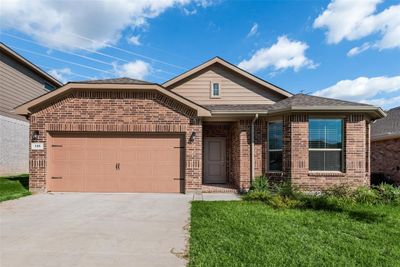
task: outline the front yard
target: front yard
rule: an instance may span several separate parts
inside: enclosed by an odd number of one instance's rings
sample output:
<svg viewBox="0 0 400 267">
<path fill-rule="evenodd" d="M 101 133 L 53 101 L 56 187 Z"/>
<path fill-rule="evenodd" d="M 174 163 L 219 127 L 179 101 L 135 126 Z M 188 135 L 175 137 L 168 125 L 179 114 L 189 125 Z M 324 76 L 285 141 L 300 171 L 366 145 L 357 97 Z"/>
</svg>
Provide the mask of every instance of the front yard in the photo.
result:
<svg viewBox="0 0 400 267">
<path fill-rule="evenodd" d="M 29 195 L 31 194 L 29 191 L 29 175 L 27 174 L 22 174 L 20 175 L 14 176 L 0 177 L 0 202 L 2 201 L 14 199 Z"/>
<path fill-rule="evenodd" d="M 197 202 L 192 202 L 190 238 L 189 266 L 399 266 L 400 260 L 400 206 L 380 205 L 370 206 L 358 204 L 341 211 L 292 208 L 275 209 L 261 202 L 234 201 L 230 202 Z"/>
</svg>

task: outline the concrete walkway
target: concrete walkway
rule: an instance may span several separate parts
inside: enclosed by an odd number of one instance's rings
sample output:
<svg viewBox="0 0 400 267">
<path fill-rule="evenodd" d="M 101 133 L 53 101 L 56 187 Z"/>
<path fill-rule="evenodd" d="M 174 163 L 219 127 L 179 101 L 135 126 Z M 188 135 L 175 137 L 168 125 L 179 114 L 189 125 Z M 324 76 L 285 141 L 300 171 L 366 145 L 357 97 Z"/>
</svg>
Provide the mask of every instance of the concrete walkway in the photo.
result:
<svg viewBox="0 0 400 267">
<path fill-rule="evenodd" d="M 49 266 L 60 267 L 82 266 L 87 267 L 116 266 L 184 266 L 186 262 L 180 255 L 186 254 L 187 226 L 189 219 L 190 202 L 194 195 L 170 194 L 106 194 L 84 193 L 62 193 L 52 194 L 48 193 L 30 196 L 15 200 L 0 203 L 0 267 L 36 266 L 45 267 Z M 230 200 L 237 199 L 237 195 L 229 194 L 204 194 L 204 200 Z"/>
</svg>

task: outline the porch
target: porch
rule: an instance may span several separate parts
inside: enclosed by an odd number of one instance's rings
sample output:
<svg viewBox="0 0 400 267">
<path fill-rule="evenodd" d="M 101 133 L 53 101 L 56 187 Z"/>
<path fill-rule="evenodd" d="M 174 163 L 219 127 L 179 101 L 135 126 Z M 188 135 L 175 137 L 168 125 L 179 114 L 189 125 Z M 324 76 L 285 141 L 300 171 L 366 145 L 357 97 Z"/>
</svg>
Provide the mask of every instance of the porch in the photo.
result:
<svg viewBox="0 0 400 267">
<path fill-rule="evenodd" d="M 228 193 L 241 191 L 244 188 L 248 188 L 250 179 L 250 135 L 246 128 L 241 129 L 242 124 L 238 121 L 231 121 L 229 122 L 203 122 L 203 155 L 202 161 L 203 163 L 202 192 L 224 192 Z M 249 171 L 240 171 L 247 169 Z"/>
</svg>

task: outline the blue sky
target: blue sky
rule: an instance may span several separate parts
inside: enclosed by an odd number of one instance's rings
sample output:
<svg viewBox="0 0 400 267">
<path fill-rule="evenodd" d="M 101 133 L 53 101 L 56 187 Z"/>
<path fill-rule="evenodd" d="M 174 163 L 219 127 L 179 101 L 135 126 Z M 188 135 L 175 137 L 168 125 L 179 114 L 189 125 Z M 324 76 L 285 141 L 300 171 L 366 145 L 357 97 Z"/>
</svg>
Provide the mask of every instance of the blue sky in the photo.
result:
<svg viewBox="0 0 400 267">
<path fill-rule="evenodd" d="M 260 77 L 294 93 L 301 92 L 342 99 L 370 103 L 388 108 L 400 105 L 400 2 L 375 0 L 361 1 L 336 0 L 330 1 L 252 1 L 168 0 L 129 1 L 125 0 L 111 1 L 64 1 L 37 0 L 21 3 L 16 0 L 3 0 L 1 15 L 1 40 L 22 55 L 63 81 L 70 81 L 128 76 L 161 83 L 215 56 L 219 56 L 247 70 Z"/>
</svg>

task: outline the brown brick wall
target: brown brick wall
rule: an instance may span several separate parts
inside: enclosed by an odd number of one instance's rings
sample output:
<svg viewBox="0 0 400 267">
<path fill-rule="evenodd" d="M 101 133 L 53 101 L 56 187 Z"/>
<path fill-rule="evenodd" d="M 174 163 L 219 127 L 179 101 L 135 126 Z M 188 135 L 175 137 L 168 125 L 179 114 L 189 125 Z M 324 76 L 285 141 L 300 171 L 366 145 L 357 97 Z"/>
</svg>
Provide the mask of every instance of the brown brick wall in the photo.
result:
<svg viewBox="0 0 400 267">
<path fill-rule="evenodd" d="M 186 191 L 201 190 L 202 168 L 202 125 L 195 115 L 195 111 L 159 93 L 150 91 L 145 92 L 131 91 L 75 91 L 64 97 L 64 99 L 38 109 L 30 116 L 30 139 L 34 130 L 40 131 L 39 142 L 44 142 L 44 150 L 30 150 L 30 190 L 45 190 L 47 131 L 88 132 L 169 132 L 184 133 L 186 137 L 186 147 L 185 186 Z M 188 142 L 192 131 L 197 133 L 193 143 Z"/>
<path fill-rule="evenodd" d="M 240 120 L 233 125 L 231 129 L 232 135 L 232 143 L 233 145 L 232 150 L 233 180 L 236 186 L 241 190 L 246 190 L 250 187 L 251 179 L 251 120 Z M 255 141 L 254 145 L 255 161 L 255 176 L 261 175 L 264 169 L 263 150 L 263 136 L 265 121 L 260 119 L 255 122 Z"/>
<path fill-rule="evenodd" d="M 367 157 L 368 159 L 368 129 L 369 125 L 363 115 L 347 115 L 344 120 L 344 170 L 342 173 L 330 172 L 309 172 L 308 141 L 308 116 L 304 114 L 292 114 L 284 117 L 284 169 L 290 178 L 293 184 L 305 190 L 316 191 L 336 185 L 341 184 L 346 184 L 352 187 L 365 185 L 369 185 L 369 175 Z"/>
<path fill-rule="evenodd" d="M 400 185 L 400 138 L 395 138 L 391 139 L 379 141 L 373 141 L 371 144 L 371 172 L 381 172 L 395 180 Z"/>
</svg>

